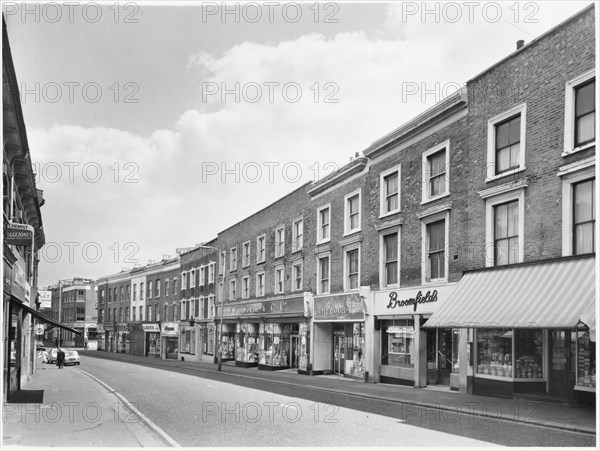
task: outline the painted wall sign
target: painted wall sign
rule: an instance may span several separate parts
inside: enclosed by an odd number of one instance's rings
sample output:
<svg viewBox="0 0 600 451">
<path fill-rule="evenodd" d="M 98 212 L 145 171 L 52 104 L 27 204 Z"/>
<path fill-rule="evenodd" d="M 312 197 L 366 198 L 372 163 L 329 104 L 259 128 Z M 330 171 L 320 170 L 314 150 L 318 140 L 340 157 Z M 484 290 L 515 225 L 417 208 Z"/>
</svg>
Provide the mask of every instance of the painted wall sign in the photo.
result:
<svg viewBox="0 0 600 451">
<path fill-rule="evenodd" d="M 229 317 L 265 315 L 266 316 L 271 315 L 295 313 L 299 314 L 301 317 L 304 313 L 304 302 L 303 298 L 297 298 L 293 299 L 256 302 L 244 304 L 230 305 L 232 306 L 225 305 L 223 308 L 223 316 Z"/>
<path fill-rule="evenodd" d="M 364 303 L 361 297 L 358 293 L 336 295 L 321 297 L 314 297 L 314 315 L 313 317 L 315 321 L 361 321 L 365 319 L 365 310 Z"/>
<path fill-rule="evenodd" d="M 457 283 L 440 285 L 412 287 L 404 289 L 379 291 L 375 295 L 375 303 L 374 314 L 378 316 L 424 314 L 432 314 L 451 294 L 457 285 Z"/>
</svg>

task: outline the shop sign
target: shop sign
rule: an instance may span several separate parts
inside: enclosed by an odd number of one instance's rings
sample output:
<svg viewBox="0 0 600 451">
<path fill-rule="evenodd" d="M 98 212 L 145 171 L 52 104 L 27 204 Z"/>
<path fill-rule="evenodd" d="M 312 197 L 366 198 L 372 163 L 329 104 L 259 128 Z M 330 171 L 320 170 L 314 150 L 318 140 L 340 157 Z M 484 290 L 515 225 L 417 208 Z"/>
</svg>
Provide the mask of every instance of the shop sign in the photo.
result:
<svg viewBox="0 0 600 451">
<path fill-rule="evenodd" d="M 177 323 L 170 322 L 168 323 L 162 323 L 161 327 L 161 331 L 162 335 L 171 336 L 177 336 L 178 334 L 179 324 Z"/>
<path fill-rule="evenodd" d="M 364 303 L 358 293 L 337 295 L 322 297 L 314 297 L 314 321 L 352 321 L 365 319 L 365 310 Z"/>
<path fill-rule="evenodd" d="M 38 290 L 39 299 L 40 303 L 40 309 L 46 309 L 51 308 L 51 291 L 47 290 Z"/>
<path fill-rule="evenodd" d="M 144 332 L 160 332 L 160 329 L 158 325 L 158 324 L 153 323 L 155 324 L 143 324 L 141 325 Z"/>
<path fill-rule="evenodd" d="M 35 327 L 35 334 L 38 335 L 43 335 L 45 330 L 45 325 L 43 324 L 37 324 Z"/>
<path fill-rule="evenodd" d="M 33 242 L 34 232 L 33 227 L 25 224 L 11 223 L 6 226 L 4 239 L 6 244 L 12 245 L 23 246 L 31 246 Z"/>
<path fill-rule="evenodd" d="M 129 324 L 127 323 L 121 323 L 117 324 L 117 331 L 122 332 L 128 332 L 129 330 Z"/>
<path fill-rule="evenodd" d="M 457 284 L 441 285 L 433 287 L 427 287 L 409 288 L 400 290 L 379 292 L 375 294 L 375 315 L 416 314 L 432 313 L 438 308 L 439 304 L 449 297 Z"/>
<path fill-rule="evenodd" d="M 223 307 L 223 316 L 236 317 L 245 315 L 249 316 L 264 315 L 271 315 L 297 313 L 302 316 L 304 313 L 304 298 L 296 298 L 294 299 L 257 302 Z"/>
</svg>

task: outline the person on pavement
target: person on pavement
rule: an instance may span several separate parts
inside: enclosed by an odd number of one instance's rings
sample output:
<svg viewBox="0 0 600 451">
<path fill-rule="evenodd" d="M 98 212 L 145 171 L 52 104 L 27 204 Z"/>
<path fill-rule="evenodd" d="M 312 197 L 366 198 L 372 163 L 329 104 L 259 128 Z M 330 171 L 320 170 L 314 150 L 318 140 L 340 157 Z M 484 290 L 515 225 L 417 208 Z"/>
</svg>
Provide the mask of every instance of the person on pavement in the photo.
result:
<svg viewBox="0 0 600 451">
<path fill-rule="evenodd" d="M 57 365 L 59 369 L 62 369 L 64 365 L 65 353 L 62 349 L 59 348 L 57 354 Z"/>
</svg>

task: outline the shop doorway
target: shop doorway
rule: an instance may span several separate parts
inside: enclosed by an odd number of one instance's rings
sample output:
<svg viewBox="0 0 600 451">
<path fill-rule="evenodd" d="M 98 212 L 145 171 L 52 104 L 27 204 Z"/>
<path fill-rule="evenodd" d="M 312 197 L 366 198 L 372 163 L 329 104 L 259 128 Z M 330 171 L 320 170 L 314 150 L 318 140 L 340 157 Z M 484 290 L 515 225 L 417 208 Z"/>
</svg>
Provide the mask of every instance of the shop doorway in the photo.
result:
<svg viewBox="0 0 600 451">
<path fill-rule="evenodd" d="M 438 355 L 439 368 L 438 377 L 438 383 L 444 385 L 450 385 L 450 375 L 452 371 L 452 347 L 453 339 L 452 329 L 441 329 L 439 332 Z"/>
<path fill-rule="evenodd" d="M 549 390 L 550 394 L 563 398 L 568 398 L 569 394 L 574 382 L 571 377 L 571 374 L 574 369 L 572 366 L 571 360 L 575 353 L 575 342 L 571 338 L 571 331 L 567 330 L 551 330 L 549 333 L 549 379 Z"/>
<path fill-rule="evenodd" d="M 290 362 L 290 367 L 293 368 L 298 368 L 298 358 L 299 340 L 299 336 L 297 335 L 292 335 L 291 338 Z"/>
<path fill-rule="evenodd" d="M 333 371 L 335 374 L 342 375 L 344 374 L 345 364 L 345 351 L 346 353 L 345 344 L 345 335 L 343 331 L 334 331 L 334 338 L 333 342 L 334 346 L 333 353 L 334 360 L 333 365 Z"/>
</svg>

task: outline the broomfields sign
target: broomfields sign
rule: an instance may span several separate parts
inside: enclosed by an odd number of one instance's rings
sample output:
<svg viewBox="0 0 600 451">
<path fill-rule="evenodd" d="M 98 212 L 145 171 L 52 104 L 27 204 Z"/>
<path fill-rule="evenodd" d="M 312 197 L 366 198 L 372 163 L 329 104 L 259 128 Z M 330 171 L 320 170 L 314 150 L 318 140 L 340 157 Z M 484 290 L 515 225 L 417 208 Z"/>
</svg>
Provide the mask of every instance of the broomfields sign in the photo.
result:
<svg viewBox="0 0 600 451">
<path fill-rule="evenodd" d="M 26 246 L 30 246 L 33 244 L 34 230 L 32 226 L 24 224 L 11 223 L 6 226 L 4 238 L 5 242 L 10 245 Z"/>
</svg>

